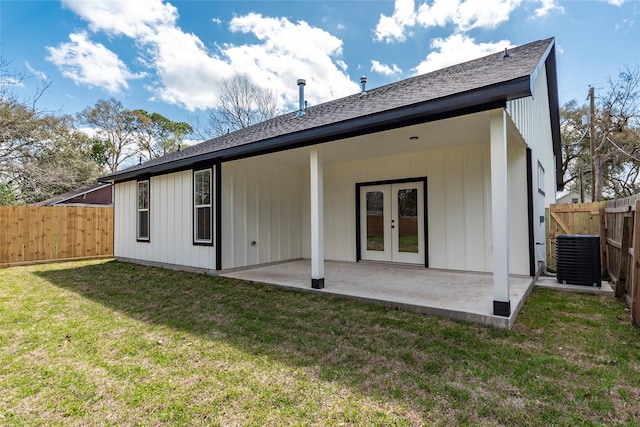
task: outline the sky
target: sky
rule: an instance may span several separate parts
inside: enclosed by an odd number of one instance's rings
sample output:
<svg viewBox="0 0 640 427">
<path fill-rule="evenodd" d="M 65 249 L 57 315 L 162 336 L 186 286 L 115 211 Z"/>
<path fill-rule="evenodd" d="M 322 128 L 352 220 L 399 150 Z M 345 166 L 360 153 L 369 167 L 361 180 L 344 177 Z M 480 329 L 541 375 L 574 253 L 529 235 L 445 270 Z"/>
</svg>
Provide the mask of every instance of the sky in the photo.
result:
<svg viewBox="0 0 640 427">
<path fill-rule="evenodd" d="M 310 106 L 359 92 L 360 76 L 367 76 L 369 89 L 540 39 L 555 37 L 560 103 L 573 99 L 584 102 L 590 85 L 604 92 L 608 76 L 614 79 L 624 66 L 640 65 L 640 0 L 455 0 L 335 1 L 99 0 L 0 0 L 0 51 L 10 69 L 31 76 L 12 88 L 27 100 L 43 82 L 50 86 L 37 103 L 39 110 L 61 114 L 75 114 L 103 99 L 116 98 L 127 108 L 158 112 L 173 120 L 191 122 L 194 117 L 205 118 L 207 108 L 217 106 L 220 81 L 245 73 L 255 84 L 272 90 L 279 96 L 281 112 L 296 110 L 298 96 L 297 79 L 306 79 L 305 96 Z"/>
</svg>

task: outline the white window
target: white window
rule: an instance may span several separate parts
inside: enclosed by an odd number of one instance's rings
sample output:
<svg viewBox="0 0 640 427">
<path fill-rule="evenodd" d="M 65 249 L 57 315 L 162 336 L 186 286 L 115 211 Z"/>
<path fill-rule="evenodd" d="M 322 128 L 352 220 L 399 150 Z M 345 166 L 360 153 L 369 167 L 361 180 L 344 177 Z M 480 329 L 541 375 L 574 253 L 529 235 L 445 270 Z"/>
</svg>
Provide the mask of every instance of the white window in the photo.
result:
<svg viewBox="0 0 640 427">
<path fill-rule="evenodd" d="M 150 241 L 150 236 L 149 230 L 150 228 L 150 211 L 149 207 L 150 195 L 150 183 L 148 179 L 144 181 L 138 181 L 137 185 L 138 193 L 137 216 L 137 240 L 142 241 Z"/>
<path fill-rule="evenodd" d="M 544 168 L 540 162 L 538 162 L 538 190 L 541 194 L 545 194 L 544 188 L 545 190 L 545 172 Z"/>
<path fill-rule="evenodd" d="M 212 169 L 194 171 L 194 243 L 209 244 L 213 243 L 212 236 L 212 204 L 211 200 L 212 188 Z"/>
</svg>

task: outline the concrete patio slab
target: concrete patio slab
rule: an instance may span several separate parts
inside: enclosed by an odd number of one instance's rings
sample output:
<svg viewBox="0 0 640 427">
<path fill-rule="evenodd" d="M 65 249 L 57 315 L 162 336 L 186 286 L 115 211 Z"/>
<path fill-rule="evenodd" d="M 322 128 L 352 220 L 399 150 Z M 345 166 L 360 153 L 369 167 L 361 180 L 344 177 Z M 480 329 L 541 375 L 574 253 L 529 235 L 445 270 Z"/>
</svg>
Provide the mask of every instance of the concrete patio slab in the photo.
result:
<svg viewBox="0 0 640 427">
<path fill-rule="evenodd" d="M 396 265 L 376 263 L 356 263 L 329 261 L 325 262 L 325 288 L 318 290 L 311 288 L 311 266 L 309 260 L 296 260 L 288 262 L 255 267 L 248 269 L 222 272 L 220 276 L 314 292 L 336 295 L 398 308 L 413 312 L 505 328 L 511 328 L 520 309 L 533 287 L 532 277 L 513 276 L 509 278 L 510 297 L 512 310 L 511 317 L 493 316 L 493 294 L 492 275 L 485 273 L 475 273 L 430 269 L 417 266 Z"/>
</svg>

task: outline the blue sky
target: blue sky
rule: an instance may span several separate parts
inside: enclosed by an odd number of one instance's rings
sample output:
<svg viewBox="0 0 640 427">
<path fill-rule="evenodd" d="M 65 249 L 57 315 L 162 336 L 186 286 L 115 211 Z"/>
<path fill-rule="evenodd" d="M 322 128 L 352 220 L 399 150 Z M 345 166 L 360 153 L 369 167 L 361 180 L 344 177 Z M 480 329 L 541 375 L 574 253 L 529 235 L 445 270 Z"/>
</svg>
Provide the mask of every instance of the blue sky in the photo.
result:
<svg viewBox="0 0 640 427">
<path fill-rule="evenodd" d="M 538 0 L 258 1 L 68 0 L 56 1 L 0 0 L 0 44 L 3 58 L 11 63 L 10 69 L 28 72 L 32 77 L 13 89 L 28 98 L 42 80 L 51 84 L 37 105 L 42 110 L 74 114 L 100 100 L 114 96 L 130 109 L 143 108 L 182 122 L 203 114 L 207 107 L 216 107 L 218 82 L 237 73 L 247 73 L 256 84 L 273 89 L 280 97 L 282 111 L 295 109 L 297 97 L 296 79 L 307 79 L 306 97 L 312 105 L 357 92 L 360 75 L 367 75 L 370 88 L 547 37 L 556 37 L 560 100 L 585 100 L 589 84 L 601 90 L 608 76 L 615 77 L 622 66 L 640 64 L 640 0 L 582 1 Z"/>
</svg>

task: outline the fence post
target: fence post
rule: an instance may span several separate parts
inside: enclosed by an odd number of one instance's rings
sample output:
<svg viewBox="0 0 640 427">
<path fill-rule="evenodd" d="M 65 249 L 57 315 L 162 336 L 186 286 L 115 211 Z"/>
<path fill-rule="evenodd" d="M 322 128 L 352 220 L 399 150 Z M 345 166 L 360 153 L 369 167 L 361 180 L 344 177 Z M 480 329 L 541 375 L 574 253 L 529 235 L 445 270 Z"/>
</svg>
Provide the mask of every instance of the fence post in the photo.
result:
<svg viewBox="0 0 640 427">
<path fill-rule="evenodd" d="M 622 298 L 626 289 L 628 279 L 629 251 L 630 223 L 631 217 L 625 215 L 623 218 L 623 230 L 619 263 L 620 267 L 620 271 L 618 281 L 615 288 L 615 298 Z"/>
<path fill-rule="evenodd" d="M 634 272 L 629 291 L 631 315 L 631 323 L 635 325 L 640 325 L 640 244 L 640 200 L 636 200 L 635 204 L 634 221 L 634 234 L 633 239 L 634 255 L 633 270 Z"/>
<path fill-rule="evenodd" d="M 609 254 L 607 242 L 607 224 L 604 205 L 599 209 L 600 223 L 600 233 L 601 267 L 601 275 L 605 276 L 608 275 L 608 258 Z"/>
</svg>

